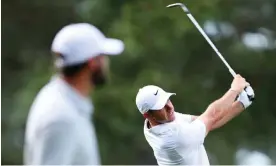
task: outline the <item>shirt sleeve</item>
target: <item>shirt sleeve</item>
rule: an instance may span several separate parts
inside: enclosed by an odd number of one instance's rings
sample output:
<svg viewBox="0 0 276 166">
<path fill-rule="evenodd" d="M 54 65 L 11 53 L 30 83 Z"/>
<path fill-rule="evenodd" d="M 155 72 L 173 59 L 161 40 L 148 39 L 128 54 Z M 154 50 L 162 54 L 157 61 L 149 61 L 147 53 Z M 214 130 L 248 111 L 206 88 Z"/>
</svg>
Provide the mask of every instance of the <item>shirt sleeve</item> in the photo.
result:
<svg viewBox="0 0 276 166">
<path fill-rule="evenodd" d="M 185 114 L 177 112 L 178 115 L 179 113 L 179 115 L 183 121 L 190 123 L 192 122 L 192 116 L 188 114 Z"/>
<path fill-rule="evenodd" d="M 75 131 L 75 127 L 73 123 L 69 121 L 57 121 L 59 122 L 55 122 L 39 131 L 38 139 L 36 140 L 37 142 L 34 152 L 34 163 L 40 165 L 67 165 L 71 164 L 71 160 L 73 159 L 74 153 L 76 146 Z"/>
<path fill-rule="evenodd" d="M 185 124 L 181 126 L 179 126 L 179 131 L 178 135 L 179 137 L 179 141 L 185 144 L 186 145 L 198 145 L 203 144 L 205 139 L 206 133 L 206 128 L 205 124 L 201 121 L 197 119 L 192 122 L 188 124 Z"/>
</svg>

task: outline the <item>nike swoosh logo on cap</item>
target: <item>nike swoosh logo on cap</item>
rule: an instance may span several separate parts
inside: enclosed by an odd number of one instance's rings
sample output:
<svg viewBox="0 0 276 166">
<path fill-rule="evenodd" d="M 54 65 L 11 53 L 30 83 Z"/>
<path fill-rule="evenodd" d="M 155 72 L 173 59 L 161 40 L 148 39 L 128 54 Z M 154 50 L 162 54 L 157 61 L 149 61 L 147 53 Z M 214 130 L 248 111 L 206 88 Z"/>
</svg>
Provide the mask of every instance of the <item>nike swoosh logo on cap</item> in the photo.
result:
<svg viewBox="0 0 276 166">
<path fill-rule="evenodd" d="M 156 96 L 158 92 L 158 89 L 154 95 Z"/>
</svg>

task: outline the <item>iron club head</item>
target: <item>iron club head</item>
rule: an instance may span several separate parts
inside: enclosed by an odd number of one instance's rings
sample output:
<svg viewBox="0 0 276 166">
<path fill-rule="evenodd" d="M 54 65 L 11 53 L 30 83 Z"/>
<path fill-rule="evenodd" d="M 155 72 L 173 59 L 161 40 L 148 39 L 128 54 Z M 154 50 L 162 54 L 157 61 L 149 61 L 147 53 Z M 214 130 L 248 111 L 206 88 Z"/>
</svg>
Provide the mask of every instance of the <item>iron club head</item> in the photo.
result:
<svg viewBox="0 0 276 166">
<path fill-rule="evenodd" d="M 185 11 L 183 12 L 190 13 L 187 7 L 182 3 L 175 3 L 173 4 L 168 5 L 165 7 L 169 8 L 176 7 L 178 6 L 180 7 Z"/>
<path fill-rule="evenodd" d="M 175 3 L 173 4 L 167 5 L 166 7 L 170 8 L 180 6 L 184 5 L 181 3 Z"/>
</svg>

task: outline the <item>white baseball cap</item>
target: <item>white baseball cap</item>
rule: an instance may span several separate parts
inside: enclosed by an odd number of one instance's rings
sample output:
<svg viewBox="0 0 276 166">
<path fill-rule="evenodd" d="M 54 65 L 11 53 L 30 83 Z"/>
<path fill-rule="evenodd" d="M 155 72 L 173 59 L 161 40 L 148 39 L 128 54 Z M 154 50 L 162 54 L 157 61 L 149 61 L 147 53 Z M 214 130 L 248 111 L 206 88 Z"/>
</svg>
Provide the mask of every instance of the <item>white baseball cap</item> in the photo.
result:
<svg viewBox="0 0 276 166">
<path fill-rule="evenodd" d="M 168 100 L 172 95 L 176 95 L 177 94 L 173 93 L 166 92 L 161 88 L 157 86 L 153 85 L 148 85 L 140 89 L 139 90 L 136 97 L 136 104 L 139 111 L 143 114 L 150 110 L 159 110 L 163 108 L 166 104 Z"/>
<path fill-rule="evenodd" d="M 51 51 L 61 54 L 64 58 L 59 58 L 56 62 L 56 66 L 59 67 L 67 66 L 75 64 L 82 63 L 88 60 L 101 54 L 110 55 L 117 55 L 122 53 L 124 49 L 124 44 L 121 40 L 109 38 L 106 38 L 102 32 L 94 26 L 90 24 L 86 23 L 74 23 L 76 24 L 71 24 L 64 27 L 57 33 L 53 41 Z"/>
</svg>

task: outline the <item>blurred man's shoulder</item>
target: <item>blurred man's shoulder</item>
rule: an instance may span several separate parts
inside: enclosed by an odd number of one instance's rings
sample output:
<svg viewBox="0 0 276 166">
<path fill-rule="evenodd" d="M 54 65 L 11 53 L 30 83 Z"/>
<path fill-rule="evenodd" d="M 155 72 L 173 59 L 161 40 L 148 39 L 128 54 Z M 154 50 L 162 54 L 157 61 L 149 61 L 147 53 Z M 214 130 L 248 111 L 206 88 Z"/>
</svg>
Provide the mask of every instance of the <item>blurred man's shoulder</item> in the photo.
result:
<svg viewBox="0 0 276 166">
<path fill-rule="evenodd" d="M 72 108 L 65 98 L 62 96 L 64 96 L 54 84 L 48 83 L 39 91 L 34 100 L 30 109 L 30 114 L 38 114 L 41 116 L 50 116 L 53 118 L 55 115 L 58 119 L 59 116 L 66 118 L 66 117 L 70 118 L 69 113 Z"/>
<path fill-rule="evenodd" d="M 35 97 L 33 102 L 33 106 L 38 106 L 44 108 L 52 107 L 52 105 L 54 105 L 61 101 L 62 100 L 57 100 L 62 97 L 61 96 L 58 92 L 58 89 L 57 89 L 50 84 L 46 84 L 45 86 L 41 88 Z"/>
</svg>

